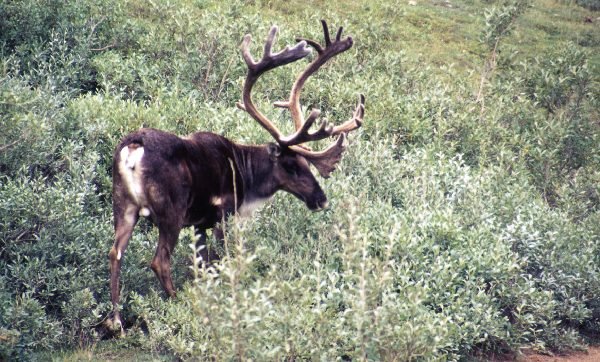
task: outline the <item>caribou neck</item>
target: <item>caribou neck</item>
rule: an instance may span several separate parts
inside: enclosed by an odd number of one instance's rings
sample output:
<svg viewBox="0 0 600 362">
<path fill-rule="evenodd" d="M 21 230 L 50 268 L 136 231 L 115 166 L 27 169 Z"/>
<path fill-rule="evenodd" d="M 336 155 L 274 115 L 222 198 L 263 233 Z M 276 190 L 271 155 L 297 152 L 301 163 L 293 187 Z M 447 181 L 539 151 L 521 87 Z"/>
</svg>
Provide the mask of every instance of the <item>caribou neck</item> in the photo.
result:
<svg viewBox="0 0 600 362">
<path fill-rule="evenodd" d="M 266 146 L 236 145 L 236 152 L 234 152 L 236 159 L 237 169 L 240 174 L 240 179 L 243 186 L 244 203 L 249 203 L 260 200 L 266 200 L 272 197 L 281 187 L 275 183 L 272 176 L 273 162 L 271 160 Z"/>
</svg>

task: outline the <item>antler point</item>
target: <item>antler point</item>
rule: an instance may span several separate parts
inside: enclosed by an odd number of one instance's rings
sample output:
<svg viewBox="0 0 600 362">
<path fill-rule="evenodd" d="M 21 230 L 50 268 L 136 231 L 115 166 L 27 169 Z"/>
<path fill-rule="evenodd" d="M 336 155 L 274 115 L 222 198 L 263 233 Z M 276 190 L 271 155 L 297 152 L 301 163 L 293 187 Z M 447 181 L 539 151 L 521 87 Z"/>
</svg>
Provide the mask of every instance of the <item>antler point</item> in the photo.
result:
<svg viewBox="0 0 600 362">
<path fill-rule="evenodd" d="M 273 103 L 274 106 L 280 108 L 289 108 L 290 104 L 289 101 L 277 101 Z"/>
<path fill-rule="evenodd" d="M 336 35 L 336 41 L 340 41 L 343 30 L 343 27 L 339 27 L 339 28 Z M 351 38 L 352 37 L 347 37 L 351 39 L 349 40 L 352 41 Z"/>
</svg>

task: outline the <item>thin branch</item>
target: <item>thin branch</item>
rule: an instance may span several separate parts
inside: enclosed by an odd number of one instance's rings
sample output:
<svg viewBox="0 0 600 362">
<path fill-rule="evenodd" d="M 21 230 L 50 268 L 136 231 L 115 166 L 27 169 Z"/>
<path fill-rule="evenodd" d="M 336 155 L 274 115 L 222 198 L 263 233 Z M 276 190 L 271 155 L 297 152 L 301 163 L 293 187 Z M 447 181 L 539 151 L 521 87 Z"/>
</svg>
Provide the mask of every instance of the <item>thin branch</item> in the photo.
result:
<svg viewBox="0 0 600 362">
<path fill-rule="evenodd" d="M 103 51 L 111 48 L 116 46 L 117 45 L 116 42 L 113 42 L 113 43 L 103 47 L 99 48 L 93 48 L 89 49 L 92 51 Z"/>
<path fill-rule="evenodd" d="M 499 44 L 500 38 L 498 38 L 495 43 L 494 47 L 485 63 L 481 76 L 480 84 L 478 94 L 476 100 L 476 102 L 481 104 L 480 117 L 484 112 L 485 108 L 484 91 L 485 83 L 487 82 L 488 78 L 492 73 L 495 69 L 497 62 L 496 63 L 497 55 L 497 49 Z"/>
<path fill-rule="evenodd" d="M 9 148 L 10 148 L 18 143 L 24 139 L 24 137 L 22 137 L 8 144 L 1 146 L 0 147 L 0 152 L 4 151 Z"/>
</svg>

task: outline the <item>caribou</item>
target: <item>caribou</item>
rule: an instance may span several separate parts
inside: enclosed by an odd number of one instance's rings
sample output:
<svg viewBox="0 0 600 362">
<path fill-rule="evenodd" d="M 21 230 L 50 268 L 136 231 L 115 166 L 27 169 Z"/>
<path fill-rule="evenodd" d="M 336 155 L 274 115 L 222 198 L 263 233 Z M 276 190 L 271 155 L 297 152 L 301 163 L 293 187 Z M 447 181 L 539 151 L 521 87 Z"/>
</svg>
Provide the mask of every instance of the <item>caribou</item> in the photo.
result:
<svg viewBox="0 0 600 362">
<path fill-rule="evenodd" d="M 119 312 L 119 277 L 124 253 L 140 216 L 149 218 L 158 227 L 159 237 L 157 248 L 150 266 L 168 297 L 177 295 L 171 277 L 171 255 L 183 227 L 194 226 L 199 245 L 206 245 L 207 230 L 211 228 L 216 239 L 222 241 L 224 236 L 222 221 L 238 214 L 248 214 L 280 190 L 287 191 L 306 204 L 310 210 L 317 211 L 327 207 L 327 197 L 309 167 L 314 167 L 322 177 L 327 178 L 334 171 L 346 147 L 345 140 L 348 133 L 360 127 L 363 121 L 365 97 L 361 94 L 352 116 L 348 121 L 336 126 L 323 119 L 317 129 L 310 129 L 320 116 L 319 109 L 312 109 L 306 118 L 300 103 L 300 94 L 306 80 L 333 57 L 351 48 L 354 42 L 351 37 L 342 38 L 342 26 L 338 29 L 335 39 L 331 39 L 327 23 L 322 21 L 325 45 L 301 37 L 293 47 L 288 46 L 276 53 L 271 52 L 278 30 L 277 25 L 271 28 L 265 43 L 262 58 L 256 62 L 250 53 L 251 35 L 245 35 L 241 45 L 242 55 L 248 68 L 242 92 L 242 101 L 237 103 L 237 107 L 246 112 L 272 136 L 275 142 L 264 145 L 242 145 L 211 132 L 199 132 L 183 137 L 152 128 L 143 128 L 124 137 L 115 149 L 113 163 L 113 209 L 115 236 L 113 245 L 109 253 L 111 299 L 113 309 L 109 324 L 123 333 L 123 326 Z M 270 70 L 305 58 L 313 49 L 318 53 L 294 81 L 288 100 L 275 102 L 274 106 L 288 109 L 296 131 L 289 135 L 282 134 L 270 119 L 257 109 L 252 99 L 252 88 L 261 75 Z M 305 143 L 331 138 L 337 137 L 329 147 L 320 151 L 311 150 Z M 218 254 L 206 248 L 200 248 L 200 255 L 205 262 L 218 260 Z"/>
</svg>

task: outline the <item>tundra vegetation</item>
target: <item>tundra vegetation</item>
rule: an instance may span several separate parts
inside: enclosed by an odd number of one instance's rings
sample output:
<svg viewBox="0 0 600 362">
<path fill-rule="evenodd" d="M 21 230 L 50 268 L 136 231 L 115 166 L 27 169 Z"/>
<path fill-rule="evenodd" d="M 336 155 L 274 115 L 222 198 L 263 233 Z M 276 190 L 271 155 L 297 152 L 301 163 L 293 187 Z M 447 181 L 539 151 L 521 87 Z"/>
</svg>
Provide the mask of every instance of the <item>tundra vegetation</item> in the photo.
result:
<svg viewBox="0 0 600 362">
<path fill-rule="evenodd" d="M 557 352 L 583 348 L 600 336 L 600 129 L 599 104 L 600 34 L 597 2 L 592 0 L 482 1 L 478 0 L 357 2 L 348 0 L 332 1 L 87 0 L 75 1 L 0 1 L 0 359 L 151 359 L 280 360 L 447 360 L 476 359 L 528 349 Z M 246 70 L 239 48 L 243 35 L 253 33 L 252 53 L 259 54 L 262 37 L 274 23 L 281 27 L 278 44 L 293 44 L 297 36 L 321 40 L 320 18 L 354 36 L 355 47 L 337 57 L 306 83 L 301 102 L 319 107 L 323 115 L 339 124 L 353 111 L 358 90 L 367 95 L 364 126 L 348 137 L 350 145 L 332 178 L 320 182 L 331 204 L 325 212 L 313 213 L 290 195 L 282 193 L 251 218 L 228 222 L 215 273 L 195 261 L 193 231 L 183 231 L 173 257 L 173 278 L 179 292 L 175 298 L 167 298 L 149 268 L 157 241 L 157 229 L 146 220 L 139 223 L 124 257 L 121 313 L 127 334 L 117 339 L 103 325 L 110 311 L 108 252 L 112 243 L 111 163 L 114 149 L 123 135 L 145 126 L 185 135 L 198 130 L 211 131 L 246 144 L 269 142 L 270 136 L 237 107 Z M 268 73 L 255 88 L 255 102 L 286 132 L 294 127 L 286 111 L 272 107 L 272 102 L 286 99 L 294 77 L 307 63 L 302 61 Z"/>
</svg>

